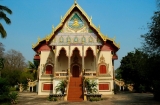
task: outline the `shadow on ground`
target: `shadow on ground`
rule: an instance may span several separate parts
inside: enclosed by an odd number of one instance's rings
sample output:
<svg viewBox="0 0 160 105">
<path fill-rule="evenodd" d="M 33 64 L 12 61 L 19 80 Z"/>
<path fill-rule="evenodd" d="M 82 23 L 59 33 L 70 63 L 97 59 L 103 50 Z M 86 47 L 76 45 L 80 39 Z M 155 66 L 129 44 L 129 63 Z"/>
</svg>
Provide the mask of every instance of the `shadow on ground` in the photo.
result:
<svg viewBox="0 0 160 105">
<path fill-rule="evenodd" d="M 16 105 L 38 105 L 36 104 L 41 105 L 160 105 L 160 102 L 156 101 L 153 99 L 153 95 L 150 93 L 130 93 L 123 92 L 113 95 L 109 95 L 103 96 L 103 100 L 102 101 L 92 102 L 87 101 L 79 102 L 74 102 L 60 101 L 56 102 L 52 101 L 48 101 L 47 98 L 49 96 L 40 96 L 35 93 L 19 93 L 18 102 L 18 104 Z"/>
</svg>

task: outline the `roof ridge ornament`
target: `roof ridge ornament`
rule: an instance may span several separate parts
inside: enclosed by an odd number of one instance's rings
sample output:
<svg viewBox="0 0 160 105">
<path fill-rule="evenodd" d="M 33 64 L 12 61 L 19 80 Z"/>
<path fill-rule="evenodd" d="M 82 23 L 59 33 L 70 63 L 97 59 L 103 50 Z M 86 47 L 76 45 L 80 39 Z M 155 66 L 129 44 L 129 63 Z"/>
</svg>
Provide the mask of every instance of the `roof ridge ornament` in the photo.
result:
<svg viewBox="0 0 160 105">
<path fill-rule="evenodd" d="M 91 16 L 89 21 L 92 22 L 92 16 Z"/>
<path fill-rule="evenodd" d="M 74 0 L 74 4 L 76 5 L 77 4 L 77 0 Z"/>
</svg>

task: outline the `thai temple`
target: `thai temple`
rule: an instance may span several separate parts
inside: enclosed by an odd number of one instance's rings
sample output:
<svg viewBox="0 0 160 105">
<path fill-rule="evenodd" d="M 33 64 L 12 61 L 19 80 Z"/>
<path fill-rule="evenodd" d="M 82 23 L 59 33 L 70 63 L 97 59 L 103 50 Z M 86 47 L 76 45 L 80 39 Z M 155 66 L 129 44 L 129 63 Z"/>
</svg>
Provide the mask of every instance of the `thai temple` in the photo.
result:
<svg viewBox="0 0 160 105">
<path fill-rule="evenodd" d="M 64 16 L 61 18 L 60 22 L 56 27 L 52 27 L 52 32 L 46 36 L 42 39 L 38 38 L 38 42 L 32 45 L 32 48 L 36 53 L 33 59 L 39 61 L 38 78 L 38 95 L 45 95 L 56 94 L 55 88 L 61 80 L 67 80 L 67 85 L 65 93 L 65 100 L 85 100 L 86 94 L 87 94 L 83 84 L 84 80 L 87 78 L 92 81 L 93 79 L 97 84 L 97 94 L 107 95 L 114 94 L 114 60 L 118 60 L 117 52 L 120 48 L 120 45 L 115 42 L 115 38 L 110 38 L 106 36 L 100 31 L 100 27 L 96 27 L 92 22 L 92 17 L 89 17 L 76 1 L 75 1 Z"/>
</svg>

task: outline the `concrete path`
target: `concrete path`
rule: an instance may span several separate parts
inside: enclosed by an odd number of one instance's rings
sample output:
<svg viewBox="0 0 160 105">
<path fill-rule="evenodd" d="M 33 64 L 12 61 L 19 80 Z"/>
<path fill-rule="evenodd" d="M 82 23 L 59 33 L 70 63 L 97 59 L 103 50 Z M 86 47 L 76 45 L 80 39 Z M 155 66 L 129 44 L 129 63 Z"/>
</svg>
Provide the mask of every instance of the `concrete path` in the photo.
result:
<svg viewBox="0 0 160 105">
<path fill-rule="evenodd" d="M 102 101 L 92 102 L 88 101 L 78 102 L 74 102 L 60 101 L 56 102 L 52 101 L 48 101 L 47 98 L 49 96 L 40 96 L 35 93 L 19 93 L 18 102 L 18 104 L 16 105 L 160 105 L 160 102 L 158 102 L 154 100 L 153 99 L 153 95 L 149 93 L 127 93 L 121 92 L 123 93 L 114 94 L 116 95 L 111 95 L 103 96 L 103 100 Z"/>
</svg>

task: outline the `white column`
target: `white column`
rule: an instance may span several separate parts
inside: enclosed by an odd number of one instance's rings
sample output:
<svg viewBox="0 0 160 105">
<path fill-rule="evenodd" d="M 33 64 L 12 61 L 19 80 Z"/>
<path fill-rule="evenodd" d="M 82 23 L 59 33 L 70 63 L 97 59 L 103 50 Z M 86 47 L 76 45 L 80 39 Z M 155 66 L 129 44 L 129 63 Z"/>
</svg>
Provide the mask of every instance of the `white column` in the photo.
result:
<svg viewBox="0 0 160 105">
<path fill-rule="evenodd" d="M 56 70 L 57 72 L 56 67 L 56 58 L 57 60 L 56 53 L 56 45 L 55 48 L 55 53 L 54 51 L 55 55 L 55 59 L 53 60 L 55 60 L 54 69 L 54 78 L 56 75 Z"/>
<path fill-rule="evenodd" d="M 96 76 L 98 76 L 98 66 L 97 62 L 99 61 L 97 61 L 98 59 L 97 55 L 98 56 L 97 52 L 98 54 L 97 50 L 97 46 L 95 47 L 96 53 L 95 57 L 96 55 L 95 60 L 95 64 L 96 72 Z"/>
<path fill-rule="evenodd" d="M 82 43 L 82 77 L 84 74 L 84 45 Z"/>
<path fill-rule="evenodd" d="M 68 60 L 68 75 L 70 78 L 70 46 L 69 44 L 68 51 L 69 49 Z"/>
</svg>

